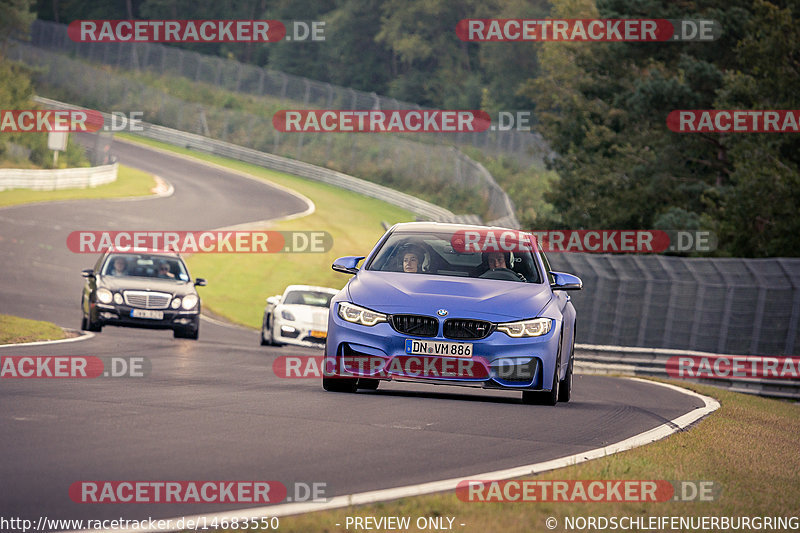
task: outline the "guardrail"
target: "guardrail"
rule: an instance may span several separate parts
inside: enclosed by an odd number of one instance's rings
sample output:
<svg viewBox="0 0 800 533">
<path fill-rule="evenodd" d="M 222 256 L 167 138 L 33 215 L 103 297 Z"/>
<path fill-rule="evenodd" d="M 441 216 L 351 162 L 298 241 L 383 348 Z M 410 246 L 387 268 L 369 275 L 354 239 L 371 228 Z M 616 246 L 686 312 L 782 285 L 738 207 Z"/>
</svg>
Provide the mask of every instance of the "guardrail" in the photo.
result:
<svg viewBox="0 0 800 533">
<path fill-rule="evenodd" d="M 711 358 L 722 357 L 754 357 L 681 350 L 576 344 L 575 349 L 575 370 L 583 374 L 616 374 L 673 378 L 667 372 L 667 362 L 671 357 L 682 356 L 705 357 Z M 800 379 L 778 379 L 750 378 L 732 379 L 722 377 L 716 378 L 685 379 L 687 381 L 725 388 L 732 391 L 770 397 L 793 399 L 800 399 Z"/>
<path fill-rule="evenodd" d="M 267 115 L 201 104 L 176 97 L 163 90 L 145 84 L 128 75 L 93 65 L 98 61 L 107 61 L 104 51 L 119 53 L 118 43 L 94 43 L 87 50 L 83 45 L 72 51 L 78 54 L 89 51 L 83 60 L 74 59 L 62 46 L 54 46 L 46 32 L 30 44 L 14 41 L 8 56 L 24 63 L 37 65 L 36 84 L 51 90 L 57 97 L 88 107 L 124 113 L 133 111 L 146 113 L 148 122 L 253 149 L 325 167 L 335 160 L 336 171 L 358 176 L 415 194 L 427 190 L 431 201 L 459 209 L 458 205 L 448 203 L 447 188 L 453 187 L 470 196 L 469 209 L 486 220 L 501 220 L 506 227 L 519 228 L 511 201 L 487 171 L 453 145 L 460 146 L 464 136 L 477 136 L 481 138 L 479 149 L 492 151 L 492 136 L 511 134 L 515 148 L 527 152 L 520 139 L 535 142 L 537 136 L 526 132 L 499 132 L 444 134 L 448 144 L 437 142 L 427 134 L 396 134 L 365 135 L 354 133 L 331 134 L 306 132 L 286 133 L 277 131 Z M 330 106 L 334 103 L 314 103 L 316 99 L 297 101 L 287 94 L 278 100 L 265 95 L 264 108 Z M 371 104 L 364 106 L 345 98 L 331 108 L 378 109 Z M 151 66 L 157 72 L 180 76 L 180 69 L 169 63 Z M 69 43 L 65 26 L 55 25 L 47 28 L 58 33 Z M 162 46 L 161 51 L 170 55 L 179 49 Z M 315 92 L 311 84 L 306 84 L 305 97 Z M 157 46 L 139 42 L 134 47 Z M 227 75 L 215 84 L 226 83 Z M 121 66 L 119 62 L 111 60 L 111 65 Z M 131 50 L 130 46 L 121 46 L 122 50 Z"/>
<path fill-rule="evenodd" d="M 118 164 L 112 164 L 103 166 L 61 169 L 0 169 L 0 191 L 12 189 L 29 189 L 42 191 L 64 189 L 94 187 L 113 182 L 118 178 Z"/>
<path fill-rule="evenodd" d="M 370 197 L 382 200 L 407 210 L 421 217 L 440 222 L 458 222 L 479 223 L 480 219 L 474 215 L 456 215 L 448 210 L 405 193 L 339 172 L 296 160 L 263 152 L 210 138 L 165 127 L 141 122 L 143 131 L 130 132 L 140 136 L 174 145 L 192 149 L 205 153 L 226 157 L 329 184 Z M 61 109 L 82 110 L 86 108 L 42 97 L 35 97 L 36 102 L 46 106 Z M 111 114 L 103 113 L 106 128 L 111 125 Z"/>
<path fill-rule="evenodd" d="M 470 216 L 457 216 L 448 210 L 406 194 L 345 174 L 302 162 L 164 127 L 143 123 L 144 131 L 137 133 L 145 137 L 215 155 L 224 156 L 319 181 L 386 201 L 432 220 L 462 222 Z M 646 375 L 650 376 L 669 377 L 666 371 L 666 361 L 674 355 L 718 355 L 705 352 L 651 348 L 634 348 L 618 346 L 580 345 L 576 346 L 576 369 L 582 373 Z M 693 381 L 727 388 L 733 391 L 784 398 L 800 399 L 800 380 L 781 380 L 759 379 L 738 380 L 718 379 L 698 379 Z M 45 105 L 65 109 L 84 109 L 78 106 L 38 97 L 37 101 Z M 110 124 L 110 115 L 104 114 L 106 125 Z M 499 226 L 501 221 L 495 221 Z"/>
</svg>

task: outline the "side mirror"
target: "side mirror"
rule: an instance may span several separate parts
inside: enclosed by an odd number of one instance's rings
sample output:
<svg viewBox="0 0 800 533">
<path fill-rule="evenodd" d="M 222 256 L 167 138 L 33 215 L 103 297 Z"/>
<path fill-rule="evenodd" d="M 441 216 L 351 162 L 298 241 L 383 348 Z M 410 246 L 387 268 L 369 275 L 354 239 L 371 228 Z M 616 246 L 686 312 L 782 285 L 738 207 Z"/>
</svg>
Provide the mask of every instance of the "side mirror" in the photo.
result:
<svg viewBox="0 0 800 533">
<path fill-rule="evenodd" d="M 276 296 L 272 296 L 267 298 L 266 300 L 267 304 L 274 305 L 278 305 L 280 302 L 281 297 L 277 295 Z"/>
<path fill-rule="evenodd" d="M 94 272 L 93 269 L 86 269 L 82 270 L 82 276 L 85 278 L 94 278 L 96 277 Z"/>
<path fill-rule="evenodd" d="M 196 286 L 205 286 L 207 285 L 207 281 L 203 278 L 196 278 L 194 284 Z"/>
<path fill-rule="evenodd" d="M 550 272 L 554 277 L 555 281 L 551 285 L 552 290 L 582 290 L 582 280 L 578 277 L 571 274 L 560 272 Z"/>
<path fill-rule="evenodd" d="M 359 270 L 356 265 L 366 257 L 363 256 L 344 256 L 346 257 L 341 257 L 335 260 L 332 266 L 333 271 L 350 274 L 356 274 Z"/>
</svg>

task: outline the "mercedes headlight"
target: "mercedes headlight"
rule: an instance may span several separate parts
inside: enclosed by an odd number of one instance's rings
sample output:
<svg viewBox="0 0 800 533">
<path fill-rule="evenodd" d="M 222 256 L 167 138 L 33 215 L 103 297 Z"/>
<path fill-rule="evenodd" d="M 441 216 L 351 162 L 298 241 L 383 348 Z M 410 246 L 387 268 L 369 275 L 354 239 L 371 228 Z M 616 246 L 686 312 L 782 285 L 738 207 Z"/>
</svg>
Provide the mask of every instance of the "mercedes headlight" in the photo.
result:
<svg viewBox="0 0 800 533">
<path fill-rule="evenodd" d="M 498 324 L 497 330 L 505 333 L 509 336 L 514 338 L 529 337 L 535 337 L 547 334 L 552 328 L 553 320 L 548 318 L 536 318 L 536 319 Z"/>
<path fill-rule="evenodd" d="M 105 288 L 97 289 L 96 296 L 97 300 L 104 304 L 109 304 L 112 302 L 113 296 L 111 291 Z"/>
<path fill-rule="evenodd" d="M 173 299 L 171 303 L 171 308 L 173 309 L 177 309 L 180 307 L 181 303 L 181 298 L 177 297 Z"/>
<path fill-rule="evenodd" d="M 343 319 L 349 322 L 369 326 L 373 326 L 378 323 L 387 321 L 387 315 L 380 313 L 349 303 L 340 303 L 338 307 L 338 315 Z"/>
<path fill-rule="evenodd" d="M 124 302 L 122 295 L 119 293 L 114 293 L 113 298 L 114 303 L 118 305 L 119 305 L 123 304 L 123 300 Z"/>
<path fill-rule="evenodd" d="M 198 296 L 190 294 L 183 298 L 181 306 L 184 310 L 188 310 L 193 309 L 197 305 L 198 301 Z"/>
</svg>

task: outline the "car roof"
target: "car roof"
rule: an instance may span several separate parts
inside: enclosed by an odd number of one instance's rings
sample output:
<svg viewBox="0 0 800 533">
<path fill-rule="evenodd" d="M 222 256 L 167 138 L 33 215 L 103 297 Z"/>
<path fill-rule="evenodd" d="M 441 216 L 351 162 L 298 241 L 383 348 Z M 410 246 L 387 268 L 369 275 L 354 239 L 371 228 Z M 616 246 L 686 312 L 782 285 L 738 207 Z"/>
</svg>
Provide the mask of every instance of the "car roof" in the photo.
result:
<svg viewBox="0 0 800 533">
<path fill-rule="evenodd" d="M 103 253 L 104 257 L 111 255 L 155 255 L 180 259 L 180 255 L 172 251 L 149 249 L 126 250 L 124 251 L 111 249 Z"/>
<path fill-rule="evenodd" d="M 480 230 L 490 230 L 513 231 L 527 233 L 520 230 L 516 230 L 512 228 L 471 224 L 446 223 L 436 222 L 405 222 L 395 224 L 389 231 L 399 231 L 403 232 L 413 230 L 423 232 L 449 231 Z"/>
<path fill-rule="evenodd" d="M 333 294 L 337 294 L 340 289 L 336 289 L 328 287 L 317 286 L 303 285 L 290 285 L 286 287 L 284 293 L 285 293 L 291 290 L 305 291 L 309 291 L 326 292 Z"/>
</svg>

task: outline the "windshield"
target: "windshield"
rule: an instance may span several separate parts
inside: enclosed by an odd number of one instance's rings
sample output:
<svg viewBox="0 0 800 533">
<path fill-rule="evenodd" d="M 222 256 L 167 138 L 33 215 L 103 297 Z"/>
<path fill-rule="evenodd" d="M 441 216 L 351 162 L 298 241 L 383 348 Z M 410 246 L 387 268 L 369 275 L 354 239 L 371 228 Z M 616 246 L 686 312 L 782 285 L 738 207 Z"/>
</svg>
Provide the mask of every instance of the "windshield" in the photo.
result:
<svg viewBox="0 0 800 533">
<path fill-rule="evenodd" d="M 491 279 L 520 282 L 541 283 L 539 272 L 527 242 L 520 246 L 513 242 L 504 243 L 507 251 L 482 252 L 464 251 L 453 247 L 455 232 L 395 232 L 387 239 L 367 266 L 365 270 L 398 272 Z"/>
<path fill-rule="evenodd" d="M 282 303 L 285 304 L 294 304 L 305 305 L 328 308 L 330 306 L 330 302 L 334 295 L 329 293 L 314 291 L 302 291 L 296 290 L 288 293 Z"/>
<path fill-rule="evenodd" d="M 112 254 L 107 259 L 101 271 L 103 275 L 126 277 L 140 277 L 170 279 L 181 281 L 189 281 L 189 276 L 182 261 L 175 257 L 146 254 Z"/>
</svg>

